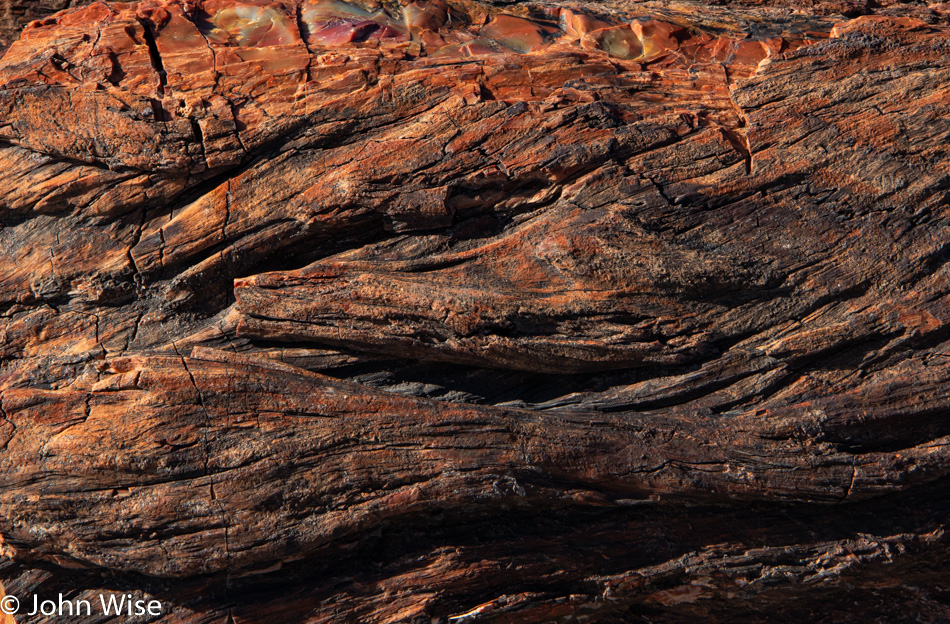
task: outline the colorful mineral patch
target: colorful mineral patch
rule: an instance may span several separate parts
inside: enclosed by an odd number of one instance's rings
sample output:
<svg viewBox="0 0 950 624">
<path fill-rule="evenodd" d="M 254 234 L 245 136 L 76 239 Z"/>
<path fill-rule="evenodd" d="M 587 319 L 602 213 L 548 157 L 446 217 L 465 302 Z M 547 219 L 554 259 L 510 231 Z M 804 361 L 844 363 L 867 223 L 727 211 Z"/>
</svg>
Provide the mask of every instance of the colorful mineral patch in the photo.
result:
<svg viewBox="0 0 950 624">
<path fill-rule="evenodd" d="M 371 41 L 387 40 L 391 41 L 408 39 L 406 28 L 400 20 L 392 18 L 382 10 L 372 12 L 357 5 L 333 0 L 307 0 L 300 9 L 302 20 L 305 25 L 308 43 L 323 46 L 334 46 Z"/>
<path fill-rule="evenodd" d="M 202 4 L 202 14 L 207 16 L 203 33 L 212 42 L 241 47 L 261 47 L 287 45 L 299 40 L 296 22 L 281 6 L 271 2 L 265 3 L 232 2 L 228 0 L 208 0 Z"/>
</svg>

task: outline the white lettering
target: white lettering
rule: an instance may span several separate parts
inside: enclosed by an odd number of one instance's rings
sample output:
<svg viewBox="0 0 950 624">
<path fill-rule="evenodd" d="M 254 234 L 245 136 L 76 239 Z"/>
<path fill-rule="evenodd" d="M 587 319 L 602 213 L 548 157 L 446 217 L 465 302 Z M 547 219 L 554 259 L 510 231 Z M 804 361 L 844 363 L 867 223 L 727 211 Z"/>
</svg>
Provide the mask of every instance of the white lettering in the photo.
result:
<svg viewBox="0 0 950 624">
<path fill-rule="evenodd" d="M 99 596 L 104 616 L 105 615 L 120 615 L 125 604 L 126 597 L 123 595 L 117 600 L 115 595 L 110 595 L 107 603 L 104 595 Z"/>
</svg>

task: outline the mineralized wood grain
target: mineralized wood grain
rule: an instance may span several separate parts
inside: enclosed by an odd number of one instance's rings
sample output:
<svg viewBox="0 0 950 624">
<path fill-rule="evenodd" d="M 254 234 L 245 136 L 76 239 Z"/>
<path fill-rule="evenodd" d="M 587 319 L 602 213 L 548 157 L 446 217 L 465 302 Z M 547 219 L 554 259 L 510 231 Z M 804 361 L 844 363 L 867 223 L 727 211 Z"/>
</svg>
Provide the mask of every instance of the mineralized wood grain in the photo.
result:
<svg viewBox="0 0 950 624">
<path fill-rule="evenodd" d="M 950 507 L 950 77 L 946 7 L 816 3 L 810 10 L 731 4 L 417 2 L 379 5 L 322 0 L 215 2 L 94 3 L 29 24 L 0 62 L 0 340 L 0 572 L 7 595 L 97 599 L 103 592 L 163 601 L 163 613 L 149 622 L 413 622 L 946 621 L 949 617 L 946 523 Z"/>
</svg>

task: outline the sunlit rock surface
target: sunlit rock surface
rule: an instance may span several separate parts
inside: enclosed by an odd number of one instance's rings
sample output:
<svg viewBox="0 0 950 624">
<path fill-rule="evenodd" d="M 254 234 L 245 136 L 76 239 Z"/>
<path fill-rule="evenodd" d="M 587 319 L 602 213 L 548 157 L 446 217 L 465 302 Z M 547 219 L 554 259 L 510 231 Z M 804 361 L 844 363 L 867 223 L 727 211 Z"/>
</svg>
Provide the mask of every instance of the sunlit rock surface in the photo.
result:
<svg viewBox="0 0 950 624">
<path fill-rule="evenodd" d="M 948 11 L 943 4 L 765 3 L 559 3 L 148 0 L 134 3 L 94 3 L 30 23 L 0 61 L 0 565 L 7 595 L 135 593 L 163 601 L 162 623 L 379 622 L 793 622 L 946 621 L 950 468 L 950 209 Z"/>
</svg>

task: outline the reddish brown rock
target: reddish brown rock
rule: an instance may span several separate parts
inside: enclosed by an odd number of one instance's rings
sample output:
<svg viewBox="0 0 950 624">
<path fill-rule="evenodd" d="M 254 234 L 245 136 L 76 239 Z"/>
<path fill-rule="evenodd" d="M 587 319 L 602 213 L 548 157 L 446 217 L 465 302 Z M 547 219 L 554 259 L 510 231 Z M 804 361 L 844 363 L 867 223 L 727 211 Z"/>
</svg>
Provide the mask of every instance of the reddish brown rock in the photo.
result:
<svg viewBox="0 0 950 624">
<path fill-rule="evenodd" d="M 334 0 L 207 2 L 146 0 L 136 3 L 96 3 L 29 24 L 0 62 L 0 524 L 6 594 L 90 599 L 126 592 L 164 604 L 155 622 L 413 622 L 942 621 L 946 619 L 950 380 L 950 204 L 948 28 L 939 16 L 894 16 L 891 7 L 854 19 L 826 12 L 728 6 L 525 3 L 508 7 L 475 2 L 347 3 Z"/>
</svg>

